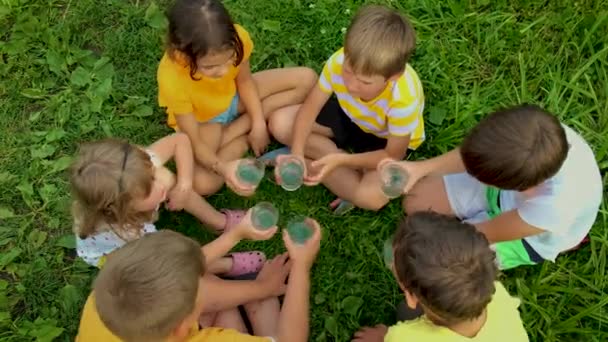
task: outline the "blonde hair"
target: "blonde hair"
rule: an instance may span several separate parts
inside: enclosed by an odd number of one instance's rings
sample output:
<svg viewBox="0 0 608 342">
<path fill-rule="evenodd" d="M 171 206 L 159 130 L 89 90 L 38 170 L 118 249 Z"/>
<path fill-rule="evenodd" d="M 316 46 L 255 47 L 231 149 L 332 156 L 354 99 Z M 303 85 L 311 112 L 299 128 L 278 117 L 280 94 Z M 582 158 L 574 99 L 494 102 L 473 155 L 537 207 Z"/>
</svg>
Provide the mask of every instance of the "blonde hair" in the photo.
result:
<svg viewBox="0 0 608 342">
<path fill-rule="evenodd" d="M 415 32 L 409 20 L 395 11 L 383 6 L 371 5 L 360 9 L 353 19 L 346 34 L 344 48 L 346 61 L 350 64 L 355 72 L 368 76 L 380 75 L 386 78 L 402 73 L 409 59 L 415 48 Z"/>
<path fill-rule="evenodd" d="M 197 298 L 199 279 L 205 273 L 205 260 L 199 244 L 195 241 L 176 232 L 168 230 L 148 234 L 137 240 L 130 242 L 110 255 L 94 283 L 93 290 L 97 311 L 101 320 L 112 333 L 127 341 L 154 341 L 166 339 L 177 326 L 193 313 Z"/>
<path fill-rule="evenodd" d="M 85 238 L 97 232 L 106 224 L 121 237 L 139 233 L 144 223 L 154 220 L 155 211 L 145 212 L 138 211 L 133 208 L 133 199 L 144 198 L 150 194 L 154 178 L 154 168 L 149 155 L 141 149 L 124 141 L 113 139 L 106 139 L 101 141 L 86 143 L 81 146 L 75 160 L 70 168 L 70 182 L 74 200 L 72 210 L 75 222 L 74 231 L 81 238 Z"/>
</svg>

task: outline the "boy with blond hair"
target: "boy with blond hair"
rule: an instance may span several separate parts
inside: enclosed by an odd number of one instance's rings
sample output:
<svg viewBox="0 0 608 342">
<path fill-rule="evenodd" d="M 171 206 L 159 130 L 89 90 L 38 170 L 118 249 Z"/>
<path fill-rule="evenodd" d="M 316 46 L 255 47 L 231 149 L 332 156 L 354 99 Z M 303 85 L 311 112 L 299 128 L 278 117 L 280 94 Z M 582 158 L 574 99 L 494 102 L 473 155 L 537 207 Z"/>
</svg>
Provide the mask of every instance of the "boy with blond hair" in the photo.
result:
<svg viewBox="0 0 608 342">
<path fill-rule="evenodd" d="M 416 149 L 425 139 L 422 113 L 424 108 L 424 95 L 420 80 L 408 61 L 415 48 L 415 33 L 409 21 L 398 12 L 382 6 L 366 6 L 358 11 L 347 31 L 344 46 L 331 56 L 324 67 L 317 86 L 313 88 L 302 106 L 293 106 L 277 112 L 270 117 L 269 128 L 275 138 L 291 148 L 291 153 L 302 160 L 312 159 L 305 174 L 305 184 L 312 185 L 322 183 L 340 198 L 364 209 L 379 210 L 389 201 L 378 185 L 380 181 L 375 169 L 378 162 L 387 157 L 399 160 L 404 158 L 408 149 Z M 276 161 L 278 167 L 286 156 L 279 156 Z"/>
<path fill-rule="evenodd" d="M 413 309 L 421 306 L 424 315 L 416 319 L 397 323 L 389 328 L 383 325 L 363 328 L 354 335 L 353 342 L 377 342 L 424 341 L 447 342 L 467 341 L 508 342 L 527 342 L 528 338 L 518 311 L 519 300 L 510 296 L 502 284 L 496 280 L 498 271 L 495 262 L 495 254 L 489 247 L 488 240 L 470 224 L 461 222 L 456 218 L 428 211 L 411 214 L 400 224 L 393 239 L 393 262 L 391 267 L 404 294 L 406 305 Z"/>
<path fill-rule="evenodd" d="M 269 332 L 267 337 L 256 337 L 233 330 L 220 328 L 199 328 L 199 320 L 206 302 L 206 285 L 205 281 L 206 265 L 213 261 L 230 243 L 215 244 L 213 248 L 202 251 L 197 242 L 178 233 L 166 230 L 149 234 L 126 245 L 109 256 L 105 265 L 95 281 L 92 293 L 85 304 L 76 341 L 80 342 L 97 341 L 111 342 L 116 341 L 188 341 L 203 342 L 220 341 L 242 342 L 285 341 L 304 342 L 308 339 L 309 312 L 310 270 L 319 249 L 320 229 L 316 221 L 310 220 L 315 229 L 313 236 L 303 245 L 293 243 L 286 232 L 283 237 L 289 255 L 289 262 L 286 254 L 277 257 L 268 263 L 258 276 L 273 283 L 279 282 L 284 285 L 285 278 L 289 273 L 289 280 L 281 313 L 260 307 L 256 320 Z M 242 319 L 234 315 L 224 317 L 225 321 Z"/>
</svg>

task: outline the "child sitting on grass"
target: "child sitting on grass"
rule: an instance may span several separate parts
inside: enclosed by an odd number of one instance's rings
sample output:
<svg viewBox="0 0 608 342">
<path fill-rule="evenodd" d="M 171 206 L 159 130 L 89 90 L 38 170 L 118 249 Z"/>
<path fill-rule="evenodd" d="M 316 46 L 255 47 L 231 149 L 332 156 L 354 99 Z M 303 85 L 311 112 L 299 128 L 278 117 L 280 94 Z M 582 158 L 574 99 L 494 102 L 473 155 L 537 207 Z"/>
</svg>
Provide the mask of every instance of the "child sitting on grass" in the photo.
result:
<svg viewBox="0 0 608 342">
<path fill-rule="evenodd" d="M 393 240 L 393 252 L 394 258 L 392 268 L 409 307 L 413 309 L 420 305 L 423 312 L 423 316 L 411 321 L 400 322 L 389 328 L 383 325 L 362 329 L 355 334 L 353 342 L 374 342 L 429 341 L 442 342 L 455 341 L 519 342 L 528 341 L 518 310 L 519 300 L 511 297 L 501 283 L 496 281 L 497 269 L 495 262 L 495 253 L 490 249 L 487 239 L 470 224 L 460 222 L 455 218 L 431 212 L 418 212 L 409 216 L 399 225 Z"/>
<path fill-rule="evenodd" d="M 410 180 L 405 189 L 404 209 L 408 214 L 423 210 L 431 210 L 455 216 L 472 223 L 485 235 L 496 250 L 500 268 L 507 269 L 523 265 L 535 264 L 545 260 L 554 261 L 559 253 L 574 248 L 585 239 L 595 221 L 602 197 L 602 179 L 592 150 L 585 140 L 571 128 L 560 123 L 555 116 L 534 105 L 523 105 L 495 112 L 483 119 L 467 136 L 460 147 L 441 156 L 427 160 L 414 162 L 404 161 L 399 163 L 410 174 Z"/>
<path fill-rule="evenodd" d="M 403 159 L 408 149 L 416 149 L 425 139 L 423 118 L 424 96 L 421 82 L 413 68 L 407 63 L 415 47 L 415 32 L 409 21 L 396 11 L 380 6 L 366 6 L 358 11 L 347 31 L 344 46 L 333 54 L 325 65 L 317 85 L 312 90 L 302 105 L 279 110 L 272 115 L 269 121 L 269 129 L 276 139 L 291 147 L 291 152 L 303 161 L 307 158 L 313 160 L 305 175 L 305 184 L 312 185 L 322 183 L 341 199 L 352 203 L 357 207 L 370 210 L 378 210 L 388 203 L 388 199 L 378 187 L 380 180 L 375 170 L 378 163 L 385 158 Z M 276 163 L 279 167 L 286 156 L 278 156 Z M 341 211 L 338 200 L 331 205 Z"/>
<path fill-rule="evenodd" d="M 290 259 L 285 266 L 286 256 L 278 257 L 269 264 L 269 272 L 259 277 L 280 274 L 277 279 L 284 281 L 284 275 L 291 265 L 285 299 L 280 312 L 273 307 L 257 309 L 251 323 L 259 322 L 267 329 L 260 334 L 253 323 L 254 333 L 268 337 L 254 337 L 229 329 L 207 328 L 199 329 L 198 321 L 209 295 L 205 283 L 206 265 L 222 254 L 221 248 L 214 252 L 203 247 L 203 254 L 195 241 L 172 231 L 163 231 L 150 234 L 128 244 L 111 255 L 95 281 L 92 292 L 84 307 L 77 338 L 77 342 L 98 341 L 110 342 L 115 341 L 196 341 L 200 342 L 243 341 L 280 341 L 303 342 L 308 340 L 309 312 L 310 270 L 319 249 L 320 230 L 315 221 L 315 233 L 304 245 L 294 244 L 285 231 L 283 237 Z M 234 312 L 224 319 L 232 325 L 240 325 L 238 313 Z"/>
<path fill-rule="evenodd" d="M 196 192 L 202 195 L 209 195 L 218 191 L 225 182 L 232 190 L 241 195 L 248 196 L 255 190 L 244 186 L 234 177 L 238 161 L 250 147 L 256 155 L 260 155 L 270 142 L 265 118 L 277 109 L 302 103 L 304 98 L 316 81 L 317 75 L 312 69 L 300 67 L 267 70 L 251 73 L 250 58 L 255 45 L 246 29 L 235 23 L 220 0 L 176 0 L 169 12 L 169 23 L 167 49 L 159 64 L 157 75 L 159 91 L 159 105 L 166 108 L 169 126 L 187 134 L 191 140 L 195 157 L 194 182 L 193 186 Z"/>
</svg>

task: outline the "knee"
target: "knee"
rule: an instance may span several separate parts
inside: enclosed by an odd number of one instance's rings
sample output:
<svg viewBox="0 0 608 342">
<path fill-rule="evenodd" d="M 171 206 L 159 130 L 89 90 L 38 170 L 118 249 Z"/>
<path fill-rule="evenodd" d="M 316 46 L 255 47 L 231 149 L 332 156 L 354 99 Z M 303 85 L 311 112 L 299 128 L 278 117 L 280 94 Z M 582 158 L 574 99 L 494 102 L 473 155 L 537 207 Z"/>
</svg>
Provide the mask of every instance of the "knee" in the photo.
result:
<svg viewBox="0 0 608 342">
<path fill-rule="evenodd" d="M 291 144 L 291 133 L 293 122 L 290 115 L 284 111 L 284 110 L 280 109 L 272 113 L 268 121 L 268 129 L 273 137 L 280 142 L 284 144 Z"/>
<path fill-rule="evenodd" d="M 388 202 L 387 198 L 383 196 L 374 196 L 362 194 L 357 197 L 357 200 L 353 201 L 353 204 L 362 209 L 373 211 L 378 211 L 382 209 Z"/>
<path fill-rule="evenodd" d="M 198 194 L 204 196 L 213 194 L 220 190 L 224 183 L 223 178 L 219 176 L 214 174 L 210 171 L 204 170 L 198 167 L 193 179 L 193 190 Z"/>
<path fill-rule="evenodd" d="M 404 211 L 406 215 L 414 214 L 413 213 L 430 209 L 429 203 L 426 202 L 422 197 L 417 194 L 416 190 L 417 190 L 415 185 L 414 189 L 407 194 L 403 196 L 402 205 Z"/>
<path fill-rule="evenodd" d="M 300 86 L 305 89 L 306 93 L 317 83 L 318 77 L 317 73 L 312 69 L 307 67 L 300 67 L 299 69 L 299 73 L 298 78 Z"/>
</svg>

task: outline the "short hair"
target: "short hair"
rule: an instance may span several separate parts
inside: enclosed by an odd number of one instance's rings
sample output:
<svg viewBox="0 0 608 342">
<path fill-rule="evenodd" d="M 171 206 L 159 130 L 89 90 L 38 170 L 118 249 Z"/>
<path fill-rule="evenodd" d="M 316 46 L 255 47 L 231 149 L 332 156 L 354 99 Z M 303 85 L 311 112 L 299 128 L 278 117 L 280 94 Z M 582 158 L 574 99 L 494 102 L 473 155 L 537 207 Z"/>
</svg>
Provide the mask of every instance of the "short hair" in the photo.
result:
<svg viewBox="0 0 608 342">
<path fill-rule="evenodd" d="M 540 184 L 557 173 L 567 157 L 569 146 L 564 128 L 556 117 L 535 105 L 521 105 L 497 111 L 487 116 L 476 125 L 465 138 L 460 148 L 460 152 L 467 172 L 481 182 L 501 189 L 523 191 Z"/>
<path fill-rule="evenodd" d="M 345 58 L 355 72 L 370 76 L 379 75 L 388 78 L 403 72 L 409 59 L 415 48 L 415 32 L 409 20 L 396 11 L 383 6 L 371 5 L 360 9 L 353 19 L 347 31 L 344 44 Z"/>
<path fill-rule="evenodd" d="M 128 243 L 108 256 L 107 260 L 94 283 L 93 291 L 96 301 L 96 308 L 100 318 L 107 328 L 115 335 L 127 341 L 155 341 L 167 338 L 176 327 L 194 311 L 198 291 L 199 279 L 205 272 L 205 261 L 199 243 L 174 231 L 164 230 L 146 235 L 139 239 Z"/>
<path fill-rule="evenodd" d="M 495 291 L 494 282 L 497 276 L 497 267 L 495 263 L 495 253 L 490 249 L 488 239 L 473 226 L 460 221 L 456 218 L 429 211 L 422 211 L 408 216 L 400 224 L 393 240 L 395 272 L 402 286 L 417 298 L 424 308 L 430 310 L 433 315 L 440 319 L 442 325 L 450 325 L 479 317 L 490 301 Z"/>
</svg>

